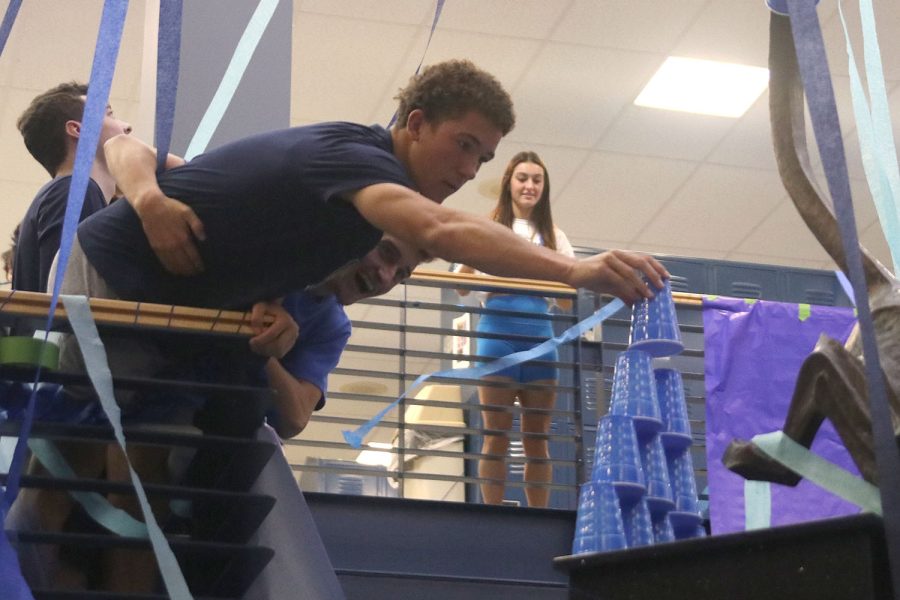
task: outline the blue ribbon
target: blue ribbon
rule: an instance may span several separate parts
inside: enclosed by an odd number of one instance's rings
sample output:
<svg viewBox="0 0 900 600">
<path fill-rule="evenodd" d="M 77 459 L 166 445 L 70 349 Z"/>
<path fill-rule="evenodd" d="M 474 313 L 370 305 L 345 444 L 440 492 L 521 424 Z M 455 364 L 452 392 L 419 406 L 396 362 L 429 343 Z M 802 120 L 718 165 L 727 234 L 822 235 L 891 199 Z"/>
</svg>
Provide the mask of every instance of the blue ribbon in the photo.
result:
<svg viewBox="0 0 900 600">
<path fill-rule="evenodd" d="M 106 110 L 107 102 L 128 4 L 127 0 L 107 0 L 104 4 L 81 127 L 62 230 L 58 261 L 58 268 L 44 331 L 49 331 L 58 301 L 60 285 L 67 266 L 71 246 L 81 212 L 90 172 L 92 167 Z M 0 500 L 0 507 L 7 511 L 18 494 L 20 478 L 23 466 L 28 436 L 32 426 L 37 385 L 35 385 L 26 410 L 23 415 L 19 438 L 9 470 L 7 486 Z M 40 381 L 41 371 L 39 366 L 34 384 Z"/>
<path fill-rule="evenodd" d="M 450 377 L 471 379 L 475 380 L 512 366 L 538 358 L 561 345 L 576 339 L 621 309 L 625 305 L 620 299 L 614 299 L 601 309 L 568 329 L 561 334 L 545 341 L 531 349 L 510 354 L 483 365 L 475 367 L 438 371 L 419 376 L 399 398 L 378 413 L 371 419 L 354 430 L 346 430 L 342 432 L 346 442 L 353 448 L 359 448 L 365 436 L 392 410 L 410 394 L 417 390 L 427 380 L 433 377 Z"/>
<path fill-rule="evenodd" d="M 2 54 L 21 5 L 21 0 L 11 0 L 8 6 L 1 25 L 0 26 L 0 54 Z"/>
<path fill-rule="evenodd" d="M 179 69 L 182 23 L 182 0 L 160 0 L 157 58 L 155 137 L 154 144 L 157 149 L 157 172 L 162 173 L 165 163 L 169 150 L 174 122 Z"/>
<path fill-rule="evenodd" d="M 900 463 L 884 379 L 880 366 L 879 355 L 868 297 L 851 198 L 843 144 L 823 39 L 813 0 L 794 0 L 788 4 L 796 54 L 817 144 L 832 197 L 858 313 L 867 378 L 868 395 L 875 446 L 886 539 L 895 596 L 900 593 Z"/>
</svg>

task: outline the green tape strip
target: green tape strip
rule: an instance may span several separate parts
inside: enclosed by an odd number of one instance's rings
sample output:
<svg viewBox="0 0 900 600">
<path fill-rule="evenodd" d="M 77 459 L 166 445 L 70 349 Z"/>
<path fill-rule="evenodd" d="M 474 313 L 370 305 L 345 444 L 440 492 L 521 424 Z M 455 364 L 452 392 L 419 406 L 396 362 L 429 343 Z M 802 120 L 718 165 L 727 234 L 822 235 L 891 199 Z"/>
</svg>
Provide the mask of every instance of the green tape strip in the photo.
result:
<svg viewBox="0 0 900 600">
<path fill-rule="evenodd" d="M 771 492 L 770 483 L 762 481 L 745 480 L 744 485 L 745 517 L 745 530 L 762 529 L 770 527 L 771 523 Z"/>
<path fill-rule="evenodd" d="M 816 455 L 790 438 L 781 431 L 770 432 L 752 437 L 753 443 L 768 456 L 822 488 L 841 498 L 859 506 L 865 511 L 881 515 L 882 511 L 881 502 L 878 488 L 866 481 Z"/>
<path fill-rule="evenodd" d="M 811 307 L 809 304 L 805 304 L 801 303 L 802 304 L 798 304 L 798 316 L 800 321 L 803 322 L 809 318 L 811 314 Z"/>
<path fill-rule="evenodd" d="M 18 336 L 0 337 L 0 364 L 26 366 L 35 366 L 39 365 L 47 369 L 57 369 L 59 360 L 59 348 L 55 343 L 31 337 Z"/>
<path fill-rule="evenodd" d="M 743 298 L 742 300 L 749 306 L 753 306 L 758 300 L 759 299 L 747 298 Z"/>
</svg>

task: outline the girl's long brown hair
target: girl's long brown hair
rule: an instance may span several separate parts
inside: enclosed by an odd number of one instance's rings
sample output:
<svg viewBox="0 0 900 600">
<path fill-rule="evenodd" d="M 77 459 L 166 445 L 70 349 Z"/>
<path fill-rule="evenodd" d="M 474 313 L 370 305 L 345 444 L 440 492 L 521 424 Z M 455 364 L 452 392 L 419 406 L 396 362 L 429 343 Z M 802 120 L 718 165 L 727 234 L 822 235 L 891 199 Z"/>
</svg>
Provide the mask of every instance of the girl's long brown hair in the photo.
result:
<svg viewBox="0 0 900 600">
<path fill-rule="evenodd" d="M 514 170 L 520 163 L 532 163 L 542 167 L 544 175 L 544 182 L 542 194 L 532 212 L 529 220 L 541 237 L 546 248 L 557 250 L 555 231 L 550 206 L 550 187 L 549 174 L 545 165 L 538 155 L 532 151 L 524 151 L 516 154 L 509 162 L 502 178 L 500 196 L 490 216 L 493 220 L 511 228 L 515 217 L 512 206 L 511 187 L 511 181 Z"/>
</svg>

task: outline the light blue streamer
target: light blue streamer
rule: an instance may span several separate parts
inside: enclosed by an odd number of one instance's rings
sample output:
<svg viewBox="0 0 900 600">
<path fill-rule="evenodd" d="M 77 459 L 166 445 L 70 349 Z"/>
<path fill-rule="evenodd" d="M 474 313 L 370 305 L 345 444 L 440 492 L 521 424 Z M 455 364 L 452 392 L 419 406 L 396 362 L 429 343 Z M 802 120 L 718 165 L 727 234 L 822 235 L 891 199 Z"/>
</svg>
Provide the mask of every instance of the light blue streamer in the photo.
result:
<svg viewBox="0 0 900 600">
<path fill-rule="evenodd" d="M 770 527 L 771 523 L 771 492 L 770 483 L 761 481 L 745 480 L 744 485 L 745 517 L 745 530 L 764 529 Z"/>
<path fill-rule="evenodd" d="M 70 491 L 70 495 L 76 500 L 95 521 L 109 531 L 118 535 L 129 537 L 148 538 L 148 530 L 145 524 L 139 521 L 123 510 L 112 506 L 106 497 L 96 492 Z M 47 440 L 33 438 L 28 440 L 28 445 L 34 455 L 52 476 L 59 478 L 73 479 L 77 476 L 53 443 Z"/>
<path fill-rule="evenodd" d="M 399 398 L 378 413 L 371 419 L 354 430 L 346 430 L 342 432 L 346 442 L 353 448 L 359 448 L 366 435 L 392 410 L 404 399 L 419 388 L 427 380 L 433 377 L 450 377 L 472 379 L 477 379 L 504 369 L 536 358 L 565 343 L 576 339 L 624 307 L 624 303 L 618 299 L 614 299 L 601 309 L 568 329 L 561 334 L 545 341 L 529 350 L 517 352 L 497 359 L 481 366 L 433 372 L 419 376 Z"/>
<path fill-rule="evenodd" d="M 882 228 L 892 256 L 895 273 L 900 269 L 900 216 L 897 211 L 897 199 L 900 195 L 900 171 L 897 164 L 891 121 L 871 3 L 866 0 L 860 0 L 860 5 L 865 43 L 864 52 L 870 107 L 868 105 L 857 68 L 848 30 L 840 2 L 838 4 L 840 18 L 844 32 L 848 57 L 851 95 L 864 170 Z"/>
<path fill-rule="evenodd" d="M 127 455 L 125 438 L 121 423 L 121 412 L 115 400 L 111 373 L 108 364 L 105 349 L 95 325 L 87 298 L 83 296 L 61 295 L 67 313 L 68 319 L 80 347 L 88 374 L 112 427 L 115 438 L 125 456 L 129 469 L 130 477 L 142 510 L 148 533 L 166 589 L 170 597 L 177 600 L 188 600 L 192 598 L 177 561 L 154 516 L 142 484 Z"/>
<path fill-rule="evenodd" d="M 189 160 L 204 151 L 209 143 L 228 107 L 263 34 L 277 7 L 279 0 L 260 0 L 258 5 L 238 43 L 230 62 L 216 92 L 193 137 L 185 153 L 185 159 Z"/>
<path fill-rule="evenodd" d="M 878 488 L 857 476 L 817 455 L 795 441 L 781 431 L 755 435 L 752 439 L 755 446 L 769 457 L 823 489 L 841 498 L 858 506 L 866 511 L 881 515 L 882 507 Z"/>
</svg>

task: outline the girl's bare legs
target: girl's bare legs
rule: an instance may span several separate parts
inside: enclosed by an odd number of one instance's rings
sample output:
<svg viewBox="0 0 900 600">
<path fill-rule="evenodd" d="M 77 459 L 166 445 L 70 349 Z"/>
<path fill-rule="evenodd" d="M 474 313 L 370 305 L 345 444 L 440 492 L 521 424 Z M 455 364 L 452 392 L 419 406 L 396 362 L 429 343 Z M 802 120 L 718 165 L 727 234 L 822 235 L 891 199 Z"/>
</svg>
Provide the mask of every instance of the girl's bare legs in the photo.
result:
<svg viewBox="0 0 900 600">
<path fill-rule="evenodd" d="M 554 408 L 556 397 L 555 390 L 520 389 L 518 395 L 523 411 L 521 419 L 521 430 L 523 434 L 530 433 L 548 434 L 551 426 L 551 415 L 540 413 L 530 413 L 529 409 L 541 409 L 548 410 Z M 523 448 L 527 460 L 524 475 L 525 484 L 547 484 L 552 482 L 552 465 L 548 462 L 537 462 L 531 459 L 550 459 L 549 446 L 547 438 L 539 438 L 523 435 Z M 549 503 L 550 490 L 546 487 L 526 485 L 525 492 L 529 507 L 546 507 Z M 556 385 L 555 379 L 531 382 L 535 384 Z"/>
<path fill-rule="evenodd" d="M 495 458 L 482 458 L 479 462 L 478 474 L 480 478 L 496 480 L 498 483 L 482 483 L 480 486 L 484 504 L 502 504 L 506 477 L 506 460 L 509 444 L 509 435 L 483 435 L 482 455 L 497 457 Z M 519 391 L 513 388 L 481 386 L 479 390 L 479 400 L 482 405 L 512 407 Z M 487 410 L 482 412 L 483 429 L 509 432 L 512 426 L 513 417 L 512 412 Z M 488 380 L 511 383 L 512 379 L 505 377 L 484 377 Z"/>
</svg>

